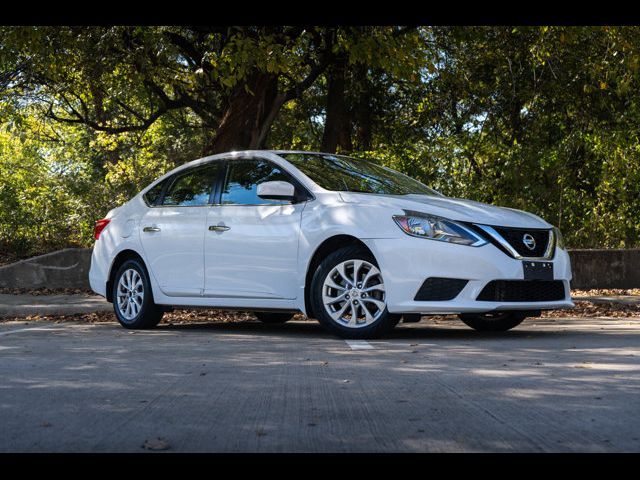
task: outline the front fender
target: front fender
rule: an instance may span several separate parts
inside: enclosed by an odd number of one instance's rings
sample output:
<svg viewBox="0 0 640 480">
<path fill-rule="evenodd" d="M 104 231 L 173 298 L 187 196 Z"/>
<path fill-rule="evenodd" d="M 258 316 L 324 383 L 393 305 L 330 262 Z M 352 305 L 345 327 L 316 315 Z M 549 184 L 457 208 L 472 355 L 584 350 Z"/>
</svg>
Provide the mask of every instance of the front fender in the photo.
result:
<svg viewBox="0 0 640 480">
<path fill-rule="evenodd" d="M 392 215 L 396 213 L 393 209 L 362 205 L 349 204 L 339 201 L 328 204 L 312 202 L 304 209 L 301 221 L 300 236 L 298 251 L 298 281 L 300 293 L 297 297 L 299 302 L 298 306 L 306 315 L 305 298 L 306 279 L 313 257 L 322 244 L 333 237 L 340 235 L 347 235 L 362 241 L 369 246 L 371 239 L 390 239 L 399 238 L 403 235 L 393 220 Z M 377 253 L 372 250 L 375 257 Z"/>
</svg>

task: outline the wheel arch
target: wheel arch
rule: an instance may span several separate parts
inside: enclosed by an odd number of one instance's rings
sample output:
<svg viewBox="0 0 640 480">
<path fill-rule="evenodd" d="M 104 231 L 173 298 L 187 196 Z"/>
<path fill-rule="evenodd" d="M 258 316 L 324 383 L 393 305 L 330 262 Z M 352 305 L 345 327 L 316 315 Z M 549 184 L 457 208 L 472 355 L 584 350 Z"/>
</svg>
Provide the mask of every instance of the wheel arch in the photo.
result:
<svg viewBox="0 0 640 480">
<path fill-rule="evenodd" d="M 144 260 L 140 254 L 134 250 L 130 249 L 125 249 L 118 253 L 112 262 L 109 272 L 108 277 L 106 284 L 106 301 L 113 303 L 113 292 L 112 294 L 114 277 L 117 271 L 122 264 L 126 261 L 132 259 L 136 259 L 142 262 L 146 269 L 146 265 Z"/>
<path fill-rule="evenodd" d="M 371 254 L 375 259 L 375 256 L 369 247 L 363 241 L 352 235 L 346 234 L 337 234 L 325 239 L 315 250 L 308 263 L 305 275 L 304 290 L 304 305 L 306 313 L 308 317 L 314 317 L 314 314 L 310 297 L 310 287 L 312 278 L 315 271 L 322 260 L 332 253 L 341 248 L 349 246 L 357 246 L 362 248 Z"/>
</svg>

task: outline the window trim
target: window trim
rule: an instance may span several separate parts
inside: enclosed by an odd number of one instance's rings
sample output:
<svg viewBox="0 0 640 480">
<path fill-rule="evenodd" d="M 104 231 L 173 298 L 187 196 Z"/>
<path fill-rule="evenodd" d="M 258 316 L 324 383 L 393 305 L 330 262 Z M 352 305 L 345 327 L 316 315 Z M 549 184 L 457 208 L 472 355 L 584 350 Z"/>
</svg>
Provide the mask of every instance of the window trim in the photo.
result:
<svg viewBox="0 0 640 480">
<path fill-rule="evenodd" d="M 204 168 L 214 162 L 223 162 L 223 160 L 216 159 L 191 167 L 183 169 L 157 183 L 164 183 L 162 190 L 155 204 L 150 204 L 145 197 L 148 191 L 155 187 L 154 185 L 145 192 L 142 197 L 146 205 L 150 208 L 198 208 L 210 206 L 212 199 L 215 195 L 215 191 L 220 174 L 225 168 L 224 164 L 213 179 L 211 185 L 211 191 L 207 203 L 200 205 L 164 205 L 163 203 L 166 192 L 175 182 L 178 178 L 200 168 Z"/>
<path fill-rule="evenodd" d="M 213 186 L 208 206 L 216 205 L 220 200 L 221 195 L 222 185 L 226 176 L 226 172 L 228 167 L 228 160 L 223 158 L 220 162 L 221 166 L 216 177 L 213 181 Z"/>
<path fill-rule="evenodd" d="M 298 180 L 287 168 L 276 163 L 269 159 L 258 156 L 244 156 L 236 159 L 222 158 L 211 160 L 202 164 L 181 170 L 157 183 L 164 183 L 162 190 L 155 204 L 150 204 L 146 198 L 146 193 L 157 185 L 155 184 L 146 191 L 142 196 L 144 203 L 150 208 L 198 208 L 216 206 L 224 207 L 229 206 L 279 206 L 294 205 L 311 201 L 316 199 L 315 195 Z M 272 164 L 283 171 L 291 179 L 296 191 L 300 193 L 294 201 L 290 203 L 236 204 L 222 204 L 222 192 L 229 166 L 233 161 L 244 161 L 242 160 L 264 161 Z M 213 178 L 211 191 L 208 202 L 202 205 L 163 205 L 164 198 L 167 191 L 179 176 L 184 175 L 193 170 L 207 166 L 214 162 L 218 162 L 221 166 L 217 175 Z"/>
</svg>

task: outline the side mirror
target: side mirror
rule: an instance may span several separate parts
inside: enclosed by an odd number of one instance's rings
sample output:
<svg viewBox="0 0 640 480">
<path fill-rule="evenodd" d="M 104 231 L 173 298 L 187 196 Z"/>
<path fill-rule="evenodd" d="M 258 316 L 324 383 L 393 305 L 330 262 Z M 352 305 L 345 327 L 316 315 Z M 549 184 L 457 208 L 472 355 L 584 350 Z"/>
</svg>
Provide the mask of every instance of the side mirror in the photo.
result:
<svg viewBox="0 0 640 480">
<path fill-rule="evenodd" d="M 257 185 L 257 194 L 259 198 L 274 200 L 288 200 L 293 201 L 295 198 L 295 188 L 291 183 L 283 181 L 268 181 Z"/>
</svg>

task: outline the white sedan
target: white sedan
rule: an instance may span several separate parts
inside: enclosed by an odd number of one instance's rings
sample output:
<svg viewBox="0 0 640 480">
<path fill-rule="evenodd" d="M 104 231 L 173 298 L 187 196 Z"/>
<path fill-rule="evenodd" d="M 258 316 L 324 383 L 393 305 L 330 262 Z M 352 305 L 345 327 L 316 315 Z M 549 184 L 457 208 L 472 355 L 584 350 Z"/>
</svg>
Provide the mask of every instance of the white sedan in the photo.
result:
<svg viewBox="0 0 640 480">
<path fill-rule="evenodd" d="M 104 219 L 97 221 L 89 276 L 92 289 L 114 304 L 116 318 L 125 328 L 150 328 L 157 325 L 165 311 L 176 305 L 252 310 L 262 322 L 283 323 L 299 312 L 317 319 L 328 331 L 346 338 L 373 338 L 390 330 L 400 321 L 418 321 L 423 314 L 456 313 L 466 324 L 478 330 L 506 331 L 544 309 L 572 308 L 569 285 L 571 278 L 570 260 L 558 229 L 532 213 L 445 196 L 405 175 L 372 162 L 339 155 L 294 151 L 242 151 L 211 156 L 188 163 L 164 175 L 123 205 L 110 211 Z"/>
</svg>

